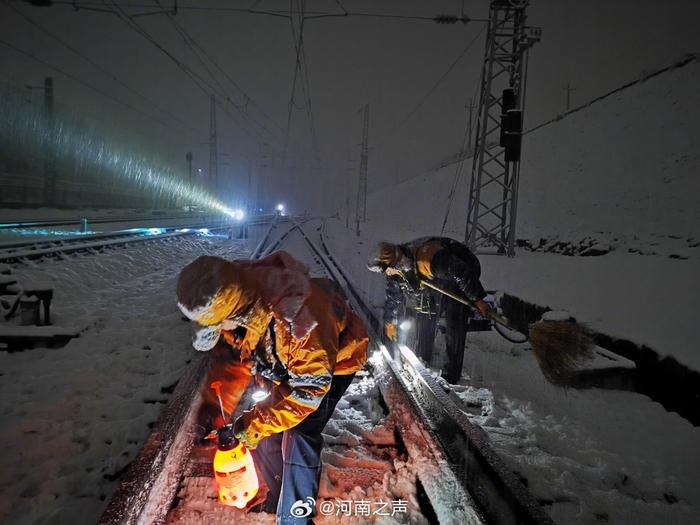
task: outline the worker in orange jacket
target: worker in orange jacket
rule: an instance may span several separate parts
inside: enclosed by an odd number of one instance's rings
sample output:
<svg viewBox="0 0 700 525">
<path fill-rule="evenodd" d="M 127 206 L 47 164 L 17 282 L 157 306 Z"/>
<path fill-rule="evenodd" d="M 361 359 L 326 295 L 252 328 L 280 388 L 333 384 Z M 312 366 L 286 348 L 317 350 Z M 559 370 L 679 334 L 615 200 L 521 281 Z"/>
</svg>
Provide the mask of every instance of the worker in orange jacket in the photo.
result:
<svg viewBox="0 0 700 525">
<path fill-rule="evenodd" d="M 294 503 L 317 497 L 321 467 L 322 431 L 341 397 L 350 384 L 356 372 L 363 368 L 367 357 L 368 336 L 364 324 L 349 307 L 334 283 L 326 279 L 309 277 L 307 268 L 284 251 L 280 251 L 258 261 L 228 261 L 218 257 L 201 256 L 182 270 L 177 285 L 178 305 L 184 314 L 199 325 L 193 344 L 196 349 L 204 351 L 213 348 L 221 338 L 235 350 L 238 358 L 250 364 L 254 373 L 266 379 L 273 385 L 270 395 L 237 418 L 233 426 L 234 435 L 250 449 L 269 489 L 263 510 L 277 513 L 277 522 L 287 524 L 306 523 L 315 514 L 296 516 L 291 513 Z"/>
<path fill-rule="evenodd" d="M 445 330 L 447 365 L 443 370 L 443 376 L 449 383 L 456 383 L 460 378 L 463 361 L 468 319 L 471 314 L 468 307 L 452 299 L 421 287 L 421 281 L 430 282 L 473 301 L 482 316 L 491 308 L 484 300 L 487 295 L 480 281 L 481 269 L 478 258 L 462 243 L 448 237 L 424 237 L 402 244 L 380 242 L 369 255 L 368 270 L 385 274 L 387 278 L 386 297 L 384 307 L 385 335 L 392 340 L 396 341 L 398 318 L 406 311 L 408 302 L 415 310 L 417 338 L 416 345 L 417 354 L 429 364 L 431 362 L 438 319 L 444 314 L 446 323 Z"/>
</svg>

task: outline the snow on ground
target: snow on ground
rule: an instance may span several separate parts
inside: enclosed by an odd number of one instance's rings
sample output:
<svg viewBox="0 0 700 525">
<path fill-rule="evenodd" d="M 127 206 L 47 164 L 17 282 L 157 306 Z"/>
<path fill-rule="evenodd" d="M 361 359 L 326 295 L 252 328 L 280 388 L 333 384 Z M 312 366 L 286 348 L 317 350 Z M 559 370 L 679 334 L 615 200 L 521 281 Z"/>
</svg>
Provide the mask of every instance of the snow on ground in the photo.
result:
<svg viewBox="0 0 700 525">
<path fill-rule="evenodd" d="M 647 345 L 662 356 L 669 355 L 694 370 L 700 370 L 700 331 L 698 327 L 700 307 L 700 270 L 697 260 L 676 260 L 658 256 L 644 256 L 615 252 L 597 257 L 568 257 L 564 255 L 524 252 L 513 258 L 484 255 L 480 256 L 484 286 L 497 288 L 537 304 L 557 309 L 565 308 L 576 318 L 583 321 L 600 332 Z"/>
<path fill-rule="evenodd" d="M 545 502 L 547 510 L 556 522 L 569 524 L 602 523 L 630 524 L 657 523 L 693 524 L 700 514 L 700 488 L 697 482 L 700 466 L 697 444 L 700 440 L 700 429 L 642 395 L 631 392 L 596 389 L 581 390 L 556 388 L 540 377 L 534 357 L 526 345 L 513 345 L 493 333 L 473 333 L 468 336 L 463 378 L 453 389 L 464 402 L 471 419 L 487 431 L 493 444 L 513 470 L 527 480 L 530 489 L 538 500 Z"/>
<path fill-rule="evenodd" d="M 325 447 L 322 454 L 323 463 L 318 502 L 319 515 L 313 521 L 318 524 L 329 525 L 369 524 L 386 525 L 404 524 L 423 525 L 429 522 L 422 512 L 418 499 L 416 479 L 419 472 L 440 471 L 429 454 L 408 454 L 401 444 L 396 443 L 396 414 L 387 414 L 380 402 L 381 394 L 374 378 L 364 372 L 359 374 L 339 402 L 331 419 L 324 430 Z M 185 478 L 178 494 L 179 502 L 168 516 L 168 523 L 184 523 L 190 525 L 201 523 L 212 525 L 235 522 L 242 524 L 274 524 L 274 516 L 263 513 L 243 513 L 217 503 L 214 483 L 208 470 L 211 459 L 211 453 L 202 457 L 195 455 L 191 461 L 205 463 L 204 468 L 191 467 L 191 471 L 198 474 Z M 293 231 L 281 247 L 308 265 L 313 276 L 325 276 L 300 234 Z M 312 233 L 318 224 L 314 221 L 307 226 L 307 232 Z M 281 235 L 287 228 L 283 225 L 275 235 Z M 368 509 L 370 515 L 360 514 Z M 462 515 L 468 514 L 463 508 Z"/>
<path fill-rule="evenodd" d="M 474 421 L 485 429 L 494 445 L 514 471 L 525 480 L 536 497 L 542 501 L 555 521 L 568 524 L 609 523 L 634 525 L 664 523 L 695 524 L 700 513 L 700 456 L 697 445 L 700 441 L 700 429 L 646 397 L 632 392 L 596 389 L 580 390 L 556 388 L 545 381 L 528 346 L 509 343 L 494 333 L 472 334 L 468 338 L 463 375 L 460 385 L 449 386 L 464 402 L 464 409 Z M 481 257 L 487 284 L 494 286 L 495 277 L 506 273 L 502 268 L 516 268 L 504 283 L 529 287 L 538 293 L 557 295 L 551 301 L 586 319 L 586 313 L 597 312 L 593 320 L 610 323 L 599 327 L 617 327 L 615 321 L 634 329 L 634 318 L 627 312 L 610 319 L 600 316 L 593 301 L 581 300 L 581 294 L 599 293 L 586 270 L 600 273 L 626 266 L 628 282 L 621 278 L 615 285 L 633 287 L 639 276 L 633 273 L 634 261 L 619 261 L 614 258 L 638 257 L 645 261 L 644 265 L 658 263 L 657 258 L 614 254 L 593 258 L 579 258 L 548 254 L 520 254 L 515 258 Z M 358 238 L 338 221 L 328 220 L 326 226 L 328 244 L 380 315 L 384 295 L 385 277 L 367 271 L 363 265 L 372 246 L 378 239 L 410 238 L 405 231 L 393 234 L 379 224 Z M 538 267 L 542 267 L 540 281 L 522 279 L 524 268 Z M 445 363 L 441 353 L 442 337 L 438 335 L 437 350 L 433 364 L 437 369 Z M 689 269 L 689 274 L 677 275 L 670 284 L 679 286 L 695 271 Z M 607 290 L 607 300 L 619 304 L 614 288 Z M 640 306 L 632 300 L 627 311 L 640 311 Z M 577 295 L 567 295 L 573 287 L 580 287 Z M 679 262 L 664 259 L 662 263 L 673 264 Z M 596 265 L 609 266 L 601 271 Z"/>
<path fill-rule="evenodd" d="M 60 349 L 35 349 L 11 354 L 0 352 L 0 446 L 3 452 L 0 462 L 0 522 L 16 524 L 95 524 L 122 473 L 140 449 L 170 392 L 193 356 L 189 323 L 183 322 L 175 300 L 175 281 L 181 267 L 201 253 L 221 254 L 230 257 L 243 257 L 252 249 L 250 243 L 215 237 L 189 237 L 143 243 L 98 254 L 67 256 L 62 260 L 17 265 L 12 272 L 22 281 L 51 281 L 54 287 L 53 320 L 56 326 L 79 328 L 81 335 Z"/>
<path fill-rule="evenodd" d="M 700 319 L 696 289 L 700 286 L 700 194 L 700 136 L 690 115 L 700 114 L 700 60 L 696 58 L 686 65 L 641 82 L 524 136 L 519 199 L 517 237 L 545 249 L 560 243 L 612 252 L 598 257 L 530 257 L 521 249 L 516 259 L 482 258 L 485 287 L 508 292 L 522 292 L 521 298 L 580 313 L 579 319 L 653 349 L 659 354 L 672 356 L 687 366 L 700 371 Z M 378 240 L 402 242 L 424 235 L 439 235 L 457 168 L 451 165 L 368 195 L 367 223 L 362 225 L 361 245 L 357 247 L 363 258 Z M 466 160 L 455 194 L 444 235 L 463 240 L 472 159 Z M 378 279 L 360 274 L 359 278 L 369 286 L 377 286 Z M 537 121 L 537 115 L 528 115 L 527 128 Z"/>
<path fill-rule="evenodd" d="M 554 309 L 564 309 L 599 331 L 647 345 L 662 356 L 668 355 L 694 370 L 700 370 L 700 304 L 696 295 L 700 284 L 700 222 L 699 135 L 693 132 L 694 120 L 687 117 L 700 112 L 700 62 L 696 59 L 686 65 L 637 84 L 524 136 L 517 235 L 543 254 L 519 248 L 516 258 L 480 255 L 484 286 Z M 625 525 L 699 522 L 700 505 L 700 430 L 642 395 L 626 391 L 557 389 L 544 380 L 527 348 L 502 341 L 494 334 L 469 334 L 462 385 L 453 387 L 476 422 L 482 424 L 497 449 L 560 523 L 613 523 Z M 439 235 L 457 168 L 454 164 L 368 195 L 368 219 L 358 237 L 339 220 L 327 220 L 328 243 L 370 302 L 380 313 L 386 279 L 363 268 L 369 253 L 379 240 L 403 242 L 425 235 Z M 457 184 L 445 234 L 463 240 L 471 158 Z M 547 251 L 575 253 L 591 247 L 602 256 L 565 256 Z M 445 360 L 438 354 L 433 366 L 440 367 Z"/>
</svg>

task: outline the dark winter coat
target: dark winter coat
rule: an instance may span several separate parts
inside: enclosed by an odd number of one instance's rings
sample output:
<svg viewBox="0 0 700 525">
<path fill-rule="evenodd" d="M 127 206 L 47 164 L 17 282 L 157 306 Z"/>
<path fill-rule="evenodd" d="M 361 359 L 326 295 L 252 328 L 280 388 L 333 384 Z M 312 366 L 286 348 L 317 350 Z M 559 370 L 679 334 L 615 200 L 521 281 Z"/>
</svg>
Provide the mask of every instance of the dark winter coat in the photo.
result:
<svg viewBox="0 0 700 525">
<path fill-rule="evenodd" d="M 407 294 L 416 297 L 421 292 L 419 288 L 421 280 L 430 281 L 448 290 L 465 296 L 472 300 L 482 299 L 487 295 L 480 281 L 481 267 L 478 259 L 463 243 L 444 237 L 424 237 L 399 245 L 403 258 L 392 266 L 402 271 L 402 276 L 387 276 L 387 285 L 384 309 L 384 319 L 388 322 L 396 322 L 399 311 L 403 309 Z"/>
</svg>

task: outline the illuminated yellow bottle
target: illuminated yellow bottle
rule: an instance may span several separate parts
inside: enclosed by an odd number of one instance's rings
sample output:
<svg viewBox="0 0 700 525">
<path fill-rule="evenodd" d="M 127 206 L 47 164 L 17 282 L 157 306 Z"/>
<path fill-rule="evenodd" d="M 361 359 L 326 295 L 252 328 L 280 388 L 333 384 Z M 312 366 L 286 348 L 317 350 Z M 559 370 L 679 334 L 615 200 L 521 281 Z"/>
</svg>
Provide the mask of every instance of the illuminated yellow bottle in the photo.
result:
<svg viewBox="0 0 700 525">
<path fill-rule="evenodd" d="M 213 465 L 219 500 L 222 504 L 243 509 L 257 494 L 260 487 L 251 452 L 242 444 L 234 441 L 233 447 L 227 450 L 217 449 L 213 461 Z"/>
</svg>

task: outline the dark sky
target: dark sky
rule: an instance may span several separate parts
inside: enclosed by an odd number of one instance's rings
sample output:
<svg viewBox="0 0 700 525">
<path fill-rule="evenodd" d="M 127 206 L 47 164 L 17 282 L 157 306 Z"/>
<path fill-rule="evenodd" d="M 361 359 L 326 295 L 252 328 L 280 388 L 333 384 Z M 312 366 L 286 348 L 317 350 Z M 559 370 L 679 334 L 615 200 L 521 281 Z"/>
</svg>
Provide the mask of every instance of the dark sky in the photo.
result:
<svg viewBox="0 0 700 525">
<path fill-rule="evenodd" d="M 343 203 L 350 156 L 354 190 L 361 137 L 361 106 L 370 102 L 370 190 L 419 174 L 459 149 L 466 120 L 465 104 L 475 95 L 484 49 L 483 23 L 439 25 L 429 21 L 392 18 L 354 17 L 309 19 L 303 29 L 314 124 L 321 162 L 315 163 L 307 113 L 300 95 L 292 115 L 288 169 L 280 169 L 295 58 L 290 20 L 247 13 L 181 9 L 175 19 L 251 98 L 247 116 L 274 131 L 257 138 L 241 128 L 241 115 L 229 104 L 230 118 L 220 106 L 217 111 L 221 177 L 232 182 L 235 197 L 244 194 L 249 157 L 271 200 L 285 199 L 297 206 L 329 212 Z M 68 4 L 39 9 L 20 2 L 0 3 L 0 39 L 95 86 L 99 90 L 167 123 L 157 123 L 0 44 L 1 80 L 20 86 L 40 83 L 46 74 L 55 76 L 57 104 L 79 117 L 96 121 L 121 142 L 126 136 L 185 169 L 184 154 L 193 151 L 196 167 L 208 169 L 209 97 L 165 55 L 113 13 L 73 9 Z M 543 27 L 543 40 L 531 50 L 526 120 L 526 128 L 554 116 L 565 108 L 565 85 L 570 81 L 574 106 L 667 63 L 685 53 L 700 50 L 700 3 L 695 0 L 533 0 L 528 12 L 529 24 Z M 166 15 L 133 18 L 167 51 L 240 106 L 244 96 L 210 63 L 217 80 L 209 76 Z M 460 14 L 462 1 L 369 1 L 347 0 L 342 3 L 348 11 L 412 15 Z M 56 42 L 22 17 L 20 13 L 53 33 L 149 100 L 144 100 Z M 416 105 L 475 37 L 474 43 L 441 84 L 407 120 Z M 250 7 L 253 1 L 190 0 L 182 6 Z M 471 18 L 486 18 L 488 1 L 464 1 L 464 10 Z M 306 11 L 340 12 L 336 1 L 306 0 Z M 285 1 L 263 0 L 257 10 L 286 10 L 291 3 Z M 150 0 L 115 0 L 120 5 L 154 5 Z M 115 9 L 111 1 L 89 0 L 101 9 Z M 123 7 L 130 15 L 151 9 L 146 7 Z M 40 91 L 33 91 L 34 101 L 40 103 Z"/>
</svg>

